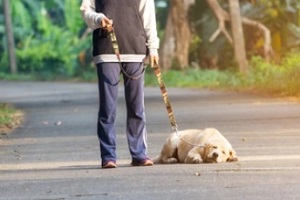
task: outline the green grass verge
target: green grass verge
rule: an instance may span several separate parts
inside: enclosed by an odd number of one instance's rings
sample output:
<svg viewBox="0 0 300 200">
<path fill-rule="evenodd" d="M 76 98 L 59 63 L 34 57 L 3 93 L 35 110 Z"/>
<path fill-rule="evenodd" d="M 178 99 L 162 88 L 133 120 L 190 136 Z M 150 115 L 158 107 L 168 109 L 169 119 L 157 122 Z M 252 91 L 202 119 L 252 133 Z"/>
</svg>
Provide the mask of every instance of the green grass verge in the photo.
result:
<svg viewBox="0 0 300 200">
<path fill-rule="evenodd" d="M 280 64 L 276 64 L 264 61 L 264 60 L 258 57 L 252 59 L 249 63 L 249 69 L 247 73 L 243 74 L 236 71 L 224 70 L 226 71 L 214 70 L 187 69 L 183 71 L 172 71 L 172 70 L 162 74 L 166 87 L 182 87 L 203 88 L 240 91 L 243 92 L 250 92 L 259 94 L 285 97 L 289 96 L 296 97 L 300 97 L 300 58 L 299 54 L 292 54 L 286 57 Z M 148 68 L 145 80 L 146 85 L 156 86 L 158 85 L 156 77 L 151 68 Z"/>
<path fill-rule="evenodd" d="M 0 104 L 0 134 L 7 134 L 16 127 L 20 125 L 22 121 L 23 117 L 23 113 L 20 111 L 15 109 L 7 104 L 1 103 Z"/>
</svg>

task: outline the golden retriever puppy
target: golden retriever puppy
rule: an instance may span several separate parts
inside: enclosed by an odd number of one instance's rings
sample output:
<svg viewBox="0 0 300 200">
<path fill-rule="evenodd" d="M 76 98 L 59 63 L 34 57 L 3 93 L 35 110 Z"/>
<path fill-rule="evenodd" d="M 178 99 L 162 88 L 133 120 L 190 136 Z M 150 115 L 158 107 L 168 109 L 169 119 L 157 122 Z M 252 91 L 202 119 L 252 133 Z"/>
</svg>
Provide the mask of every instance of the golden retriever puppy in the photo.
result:
<svg viewBox="0 0 300 200">
<path fill-rule="evenodd" d="M 203 130 L 191 129 L 172 133 L 167 139 L 163 147 L 159 156 L 154 159 L 154 163 L 209 163 L 232 162 L 238 160 L 236 154 L 228 140 L 217 130 L 213 128 L 207 128 Z"/>
</svg>

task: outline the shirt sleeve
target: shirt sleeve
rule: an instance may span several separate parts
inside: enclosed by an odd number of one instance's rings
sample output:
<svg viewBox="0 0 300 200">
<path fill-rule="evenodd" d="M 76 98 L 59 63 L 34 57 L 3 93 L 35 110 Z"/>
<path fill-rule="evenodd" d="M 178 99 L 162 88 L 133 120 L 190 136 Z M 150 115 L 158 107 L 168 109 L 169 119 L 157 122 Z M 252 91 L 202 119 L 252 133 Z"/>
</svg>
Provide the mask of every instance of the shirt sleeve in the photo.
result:
<svg viewBox="0 0 300 200">
<path fill-rule="evenodd" d="M 95 10 L 95 0 L 82 0 L 82 1 L 80 9 L 82 16 L 82 17 L 85 21 L 89 28 L 90 28 L 93 30 L 100 28 L 100 23 L 102 19 L 105 15 L 102 13 L 97 13 Z"/>
<path fill-rule="evenodd" d="M 159 39 L 157 35 L 156 18 L 155 7 L 154 0 L 141 0 L 139 10 L 140 14 L 141 14 L 144 26 L 144 29 L 146 33 L 147 39 L 147 46 L 149 50 L 150 55 L 156 55 L 158 54 L 159 44 Z"/>
</svg>

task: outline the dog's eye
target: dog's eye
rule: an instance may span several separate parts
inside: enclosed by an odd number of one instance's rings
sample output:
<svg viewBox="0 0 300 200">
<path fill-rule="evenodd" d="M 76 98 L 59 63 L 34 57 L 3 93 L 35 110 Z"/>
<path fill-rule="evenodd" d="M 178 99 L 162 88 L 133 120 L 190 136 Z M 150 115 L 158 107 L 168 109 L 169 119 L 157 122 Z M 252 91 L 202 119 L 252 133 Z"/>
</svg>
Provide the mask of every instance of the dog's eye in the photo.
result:
<svg viewBox="0 0 300 200">
<path fill-rule="evenodd" d="M 221 152 L 226 155 L 226 152 L 224 151 Z"/>
<path fill-rule="evenodd" d="M 217 146 L 213 146 L 214 150 L 215 149 L 219 148 Z"/>
</svg>

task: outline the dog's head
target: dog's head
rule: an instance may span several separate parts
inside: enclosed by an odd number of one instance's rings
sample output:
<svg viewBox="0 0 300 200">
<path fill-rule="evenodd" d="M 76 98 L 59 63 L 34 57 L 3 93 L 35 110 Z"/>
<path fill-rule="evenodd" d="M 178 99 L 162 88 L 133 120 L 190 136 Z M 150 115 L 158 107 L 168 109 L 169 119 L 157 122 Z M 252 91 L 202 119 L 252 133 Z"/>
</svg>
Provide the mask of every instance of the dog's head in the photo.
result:
<svg viewBox="0 0 300 200">
<path fill-rule="evenodd" d="M 203 162 L 208 163 L 212 163 L 229 162 L 233 162 L 238 160 L 238 159 L 234 150 L 229 148 L 222 144 L 208 144 L 204 146 L 204 155 Z"/>
</svg>

